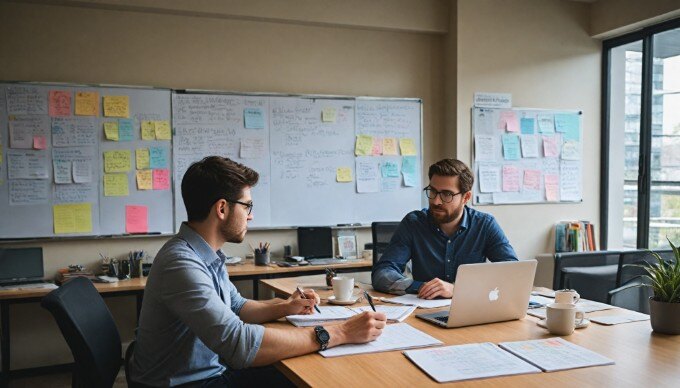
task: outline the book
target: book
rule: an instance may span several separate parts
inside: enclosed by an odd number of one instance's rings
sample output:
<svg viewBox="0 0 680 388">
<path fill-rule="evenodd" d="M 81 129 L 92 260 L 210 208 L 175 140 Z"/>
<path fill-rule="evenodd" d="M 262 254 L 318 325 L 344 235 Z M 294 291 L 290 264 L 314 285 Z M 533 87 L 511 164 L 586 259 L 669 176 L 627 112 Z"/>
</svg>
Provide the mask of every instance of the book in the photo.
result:
<svg viewBox="0 0 680 388">
<path fill-rule="evenodd" d="M 595 229 L 593 224 L 588 221 L 562 221 L 555 224 L 554 232 L 555 238 L 555 252 L 576 252 L 593 251 L 597 250 L 597 246 L 595 238 Z"/>
</svg>

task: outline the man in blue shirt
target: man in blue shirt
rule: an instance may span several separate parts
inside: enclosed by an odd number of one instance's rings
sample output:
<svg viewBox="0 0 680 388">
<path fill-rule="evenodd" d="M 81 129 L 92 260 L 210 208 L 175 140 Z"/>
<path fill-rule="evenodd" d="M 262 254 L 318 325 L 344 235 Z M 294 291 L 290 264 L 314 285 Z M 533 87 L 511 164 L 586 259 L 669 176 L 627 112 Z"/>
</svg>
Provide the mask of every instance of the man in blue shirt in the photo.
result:
<svg viewBox="0 0 680 388">
<path fill-rule="evenodd" d="M 259 324 L 293 314 L 310 314 L 314 305 L 320 300 L 312 290 L 305 292 L 306 300 L 297 292 L 288 299 L 263 302 L 244 299 L 230 281 L 224 263 L 226 258 L 221 249 L 226 242 L 239 243 L 244 239 L 253 206 L 250 188 L 257 183 L 258 173 L 249 168 L 226 158 L 213 156 L 191 165 L 182 179 L 182 194 L 189 222 L 183 223 L 178 234 L 164 245 L 158 253 L 147 281 L 134 351 L 130 364 L 130 377 L 136 387 L 165 386 L 216 387 L 229 386 L 292 385 L 274 368 L 249 368 L 269 365 L 279 360 L 304 354 L 346 343 L 362 343 L 374 340 L 381 334 L 386 318 L 384 314 L 372 312 L 359 315 L 340 324 L 307 328 L 266 328 Z"/>
<path fill-rule="evenodd" d="M 481 263 L 487 261 L 515 261 L 517 257 L 507 238 L 493 216 L 470 208 L 466 206 L 472 195 L 471 191 L 474 180 L 473 174 L 463 162 L 455 159 L 443 159 L 430 166 L 428 174 L 431 183 L 423 190 L 429 200 L 429 208 L 407 214 L 401 222 L 384 253 L 373 268 L 372 275 L 373 287 L 380 291 L 398 294 L 411 293 L 425 299 L 444 298 L 451 298 L 458 267 L 462 264 Z M 403 275 L 406 263 L 412 261 L 413 280 Z"/>
</svg>

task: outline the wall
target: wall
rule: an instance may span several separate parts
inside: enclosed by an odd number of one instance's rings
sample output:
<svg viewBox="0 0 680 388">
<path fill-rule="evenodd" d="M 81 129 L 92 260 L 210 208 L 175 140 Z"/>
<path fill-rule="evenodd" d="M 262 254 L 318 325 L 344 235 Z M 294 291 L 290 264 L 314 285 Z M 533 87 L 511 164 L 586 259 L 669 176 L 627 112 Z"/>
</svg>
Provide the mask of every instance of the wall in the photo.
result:
<svg viewBox="0 0 680 388">
<path fill-rule="evenodd" d="M 591 4 L 591 13 L 590 32 L 591 36 L 604 39 L 620 35 L 654 24 L 676 17 L 680 16 L 680 2 L 676 0 L 599 0 Z"/>
</svg>

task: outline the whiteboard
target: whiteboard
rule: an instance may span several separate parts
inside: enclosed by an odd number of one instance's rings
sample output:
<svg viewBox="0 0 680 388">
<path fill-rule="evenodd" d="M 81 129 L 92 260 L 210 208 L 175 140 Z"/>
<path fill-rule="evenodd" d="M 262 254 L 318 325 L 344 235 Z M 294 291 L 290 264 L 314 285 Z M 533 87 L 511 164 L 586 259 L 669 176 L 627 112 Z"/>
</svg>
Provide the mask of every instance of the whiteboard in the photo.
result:
<svg viewBox="0 0 680 388">
<path fill-rule="evenodd" d="M 472 126 L 474 159 L 473 168 L 475 176 L 473 202 L 477 204 L 556 203 L 582 202 L 582 165 L 583 143 L 582 114 L 576 110 L 555 110 L 520 108 L 506 109 L 472 108 Z"/>
<path fill-rule="evenodd" d="M 251 228 L 272 228 L 353 223 L 367 224 L 374 221 L 392 221 L 401 219 L 407 212 L 420 208 L 422 176 L 421 101 L 414 99 L 382 99 L 358 97 L 251 95 L 224 94 L 212 92 L 174 92 L 172 100 L 174 136 L 175 200 L 175 227 L 179 228 L 186 215 L 181 196 L 181 178 L 191 163 L 209 155 L 225 156 L 255 169 L 260 175 L 260 181 L 252 190 L 254 206 Z M 379 140 L 386 137 L 412 140 L 416 151 L 414 172 L 406 187 L 402 172 L 403 156 L 399 150 L 396 155 L 383 155 L 379 152 L 357 157 L 355 150 L 357 135 L 366 135 Z M 357 170 L 363 176 L 377 171 L 378 175 L 371 182 L 375 191 L 358 193 Z M 260 110 L 264 120 L 260 128 L 247 128 L 245 109 Z M 265 139 L 260 154 L 244 151 L 243 139 Z M 390 162 L 400 173 L 396 176 L 383 176 L 380 167 Z M 349 168 L 352 178 L 351 182 L 338 182 L 338 168 Z M 323 115 L 331 111 L 332 119 Z"/>
<path fill-rule="evenodd" d="M 157 147 L 164 150 L 167 158 L 167 169 L 171 168 L 171 141 L 141 140 L 140 123 L 145 120 L 170 121 L 170 91 L 165 89 L 106 87 L 64 84 L 42 84 L 9 83 L 0 85 L 0 187 L 0 238 L 22 238 L 76 236 L 117 235 L 126 234 L 126 204 L 147 207 L 148 233 L 171 233 L 173 229 L 172 190 L 138 190 L 136 184 L 134 155 L 137 148 Z M 104 196 L 103 183 L 103 152 L 111 150 L 129 150 L 132 156 L 131 170 L 125 173 L 128 184 L 129 196 Z M 102 100 L 103 96 L 127 96 L 129 101 L 129 118 L 133 131 L 129 141 L 107 141 L 103 129 L 103 122 L 118 122 L 117 118 L 103 116 Z M 66 204 L 85 204 L 90 214 L 80 214 L 91 221 L 91 228 L 86 231 L 67 233 L 55 233 L 54 206 Z M 96 114 L 92 116 L 75 115 L 75 92 L 96 92 Z M 59 91 L 70 97 L 70 101 L 60 106 L 58 113 L 49 110 L 57 105 L 50 102 L 50 91 Z M 80 169 L 79 182 L 69 177 L 77 163 Z M 44 140 L 44 146 L 33 142 L 36 137 Z M 69 166 L 64 181 L 63 166 Z M 82 223 L 83 219 L 77 219 L 75 223 Z"/>
</svg>

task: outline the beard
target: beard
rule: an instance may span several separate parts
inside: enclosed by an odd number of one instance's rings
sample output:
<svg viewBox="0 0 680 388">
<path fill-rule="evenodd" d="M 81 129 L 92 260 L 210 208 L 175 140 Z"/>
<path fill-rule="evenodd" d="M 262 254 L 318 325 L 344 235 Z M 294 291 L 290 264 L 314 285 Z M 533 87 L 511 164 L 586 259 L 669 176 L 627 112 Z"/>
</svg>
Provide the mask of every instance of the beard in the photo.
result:
<svg viewBox="0 0 680 388">
<path fill-rule="evenodd" d="M 233 212 L 231 212 L 227 218 L 224 223 L 220 225 L 220 232 L 223 238 L 226 242 L 233 243 L 240 243 L 244 240 L 245 234 L 245 229 L 238 226 L 239 223 L 233 220 Z"/>
<path fill-rule="evenodd" d="M 447 224 L 457 219 L 461 213 L 461 209 L 457 208 L 449 212 L 445 208 L 438 206 L 432 206 L 430 207 L 432 218 L 438 225 Z"/>
</svg>

